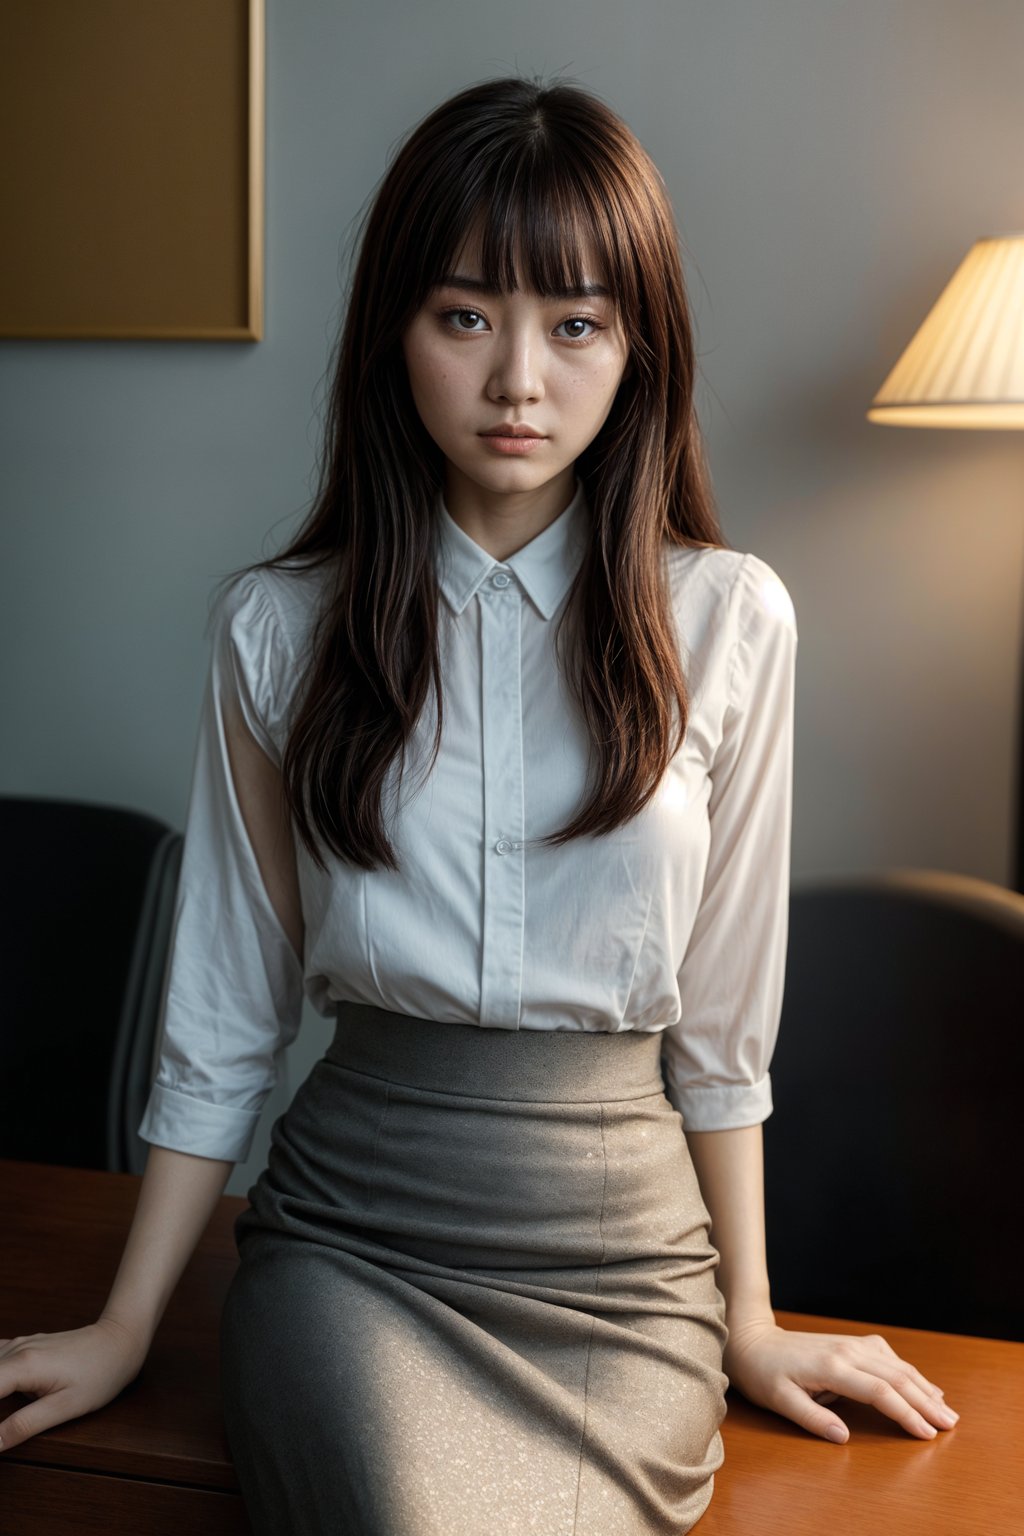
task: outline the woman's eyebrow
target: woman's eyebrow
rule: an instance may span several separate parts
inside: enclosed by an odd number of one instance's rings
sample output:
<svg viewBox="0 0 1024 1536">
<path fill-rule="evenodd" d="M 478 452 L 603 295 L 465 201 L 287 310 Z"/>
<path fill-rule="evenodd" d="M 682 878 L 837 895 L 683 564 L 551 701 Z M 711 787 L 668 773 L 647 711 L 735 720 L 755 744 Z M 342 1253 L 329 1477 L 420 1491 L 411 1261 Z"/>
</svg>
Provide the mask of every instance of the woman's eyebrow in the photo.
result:
<svg viewBox="0 0 1024 1536">
<path fill-rule="evenodd" d="M 449 273 L 442 276 L 436 287 L 451 287 L 473 293 L 477 293 L 492 297 L 499 296 L 499 290 L 474 277 L 460 274 Z M 593 297 L 611 297 L 610 290 L 601 284 L 588 283 L 578 287 L 569 287 L 555 291 L 552 297 L 559 300 L 569 300 Z"/>
</svg>

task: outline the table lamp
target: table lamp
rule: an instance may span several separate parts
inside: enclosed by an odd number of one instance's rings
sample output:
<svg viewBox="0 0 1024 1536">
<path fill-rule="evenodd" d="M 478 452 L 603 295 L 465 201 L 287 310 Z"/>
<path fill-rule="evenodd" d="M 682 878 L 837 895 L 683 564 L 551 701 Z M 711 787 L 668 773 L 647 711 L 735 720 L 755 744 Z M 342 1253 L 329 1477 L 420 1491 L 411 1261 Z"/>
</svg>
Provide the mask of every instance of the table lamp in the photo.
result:
<svg viewBox="0 0 1024 1536">
<path fill-rule="evenodd" d="M 1024 429 L 1024 235 L 1023 231 L 980 238 L 972 245 L 878 391 L 866 413 L 868 421 L 899 426 L 981 429 Z M 1022 657 L 1017 733 L 1015 860 L 1015 890 L 1024 892 L 1024 661 Z"/>
</svg>

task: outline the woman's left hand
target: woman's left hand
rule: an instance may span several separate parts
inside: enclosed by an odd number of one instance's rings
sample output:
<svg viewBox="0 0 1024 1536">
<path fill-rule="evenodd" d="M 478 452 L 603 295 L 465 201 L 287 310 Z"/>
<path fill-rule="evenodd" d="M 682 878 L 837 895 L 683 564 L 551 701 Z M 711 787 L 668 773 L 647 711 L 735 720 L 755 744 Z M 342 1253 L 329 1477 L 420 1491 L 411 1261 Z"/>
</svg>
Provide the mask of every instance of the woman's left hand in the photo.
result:
<svg viewBox="0 0 1024 1536">
<path fill-rule="evenodd" d="M 919 1438 L 934 1438 L 937 1427 L 950 1428 L 940 1417 L 945 1406 L 942 1391 L 910 1363 L 902 1360 L 880 1334 L 855 1335 L 805 1332 L 782 1328 L 772 1320 L 759 1319 L 731 1327 L 722 1367 L 730 1382 L 751 1402 L 787 1417 L 812 1433 L 830 1439 L 829 1429 L 837 1425 L 843 1442 L 850 1436 L 843 1419 L 823 1406 L 841 1396 L 871 1404 Z"/>
</svg>

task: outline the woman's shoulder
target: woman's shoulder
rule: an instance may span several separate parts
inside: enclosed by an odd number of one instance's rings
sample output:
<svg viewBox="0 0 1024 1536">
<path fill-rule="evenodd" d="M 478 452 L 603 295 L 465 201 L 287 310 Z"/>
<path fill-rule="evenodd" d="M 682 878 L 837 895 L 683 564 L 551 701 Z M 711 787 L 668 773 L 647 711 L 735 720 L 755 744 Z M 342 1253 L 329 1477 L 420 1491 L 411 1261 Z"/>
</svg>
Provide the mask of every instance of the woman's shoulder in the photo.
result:
<svg viewBox="0 0 1024 1536">
<path fill-rule="evenodd" d="M 323 567 L 298 566 L 295 562 L 279 562 L 269 566 L 249 566 L 236 573 L 222 587 L 215 608 L 215 663 L 225 678 L 231 678 L 251 704 L 253 715 L 280 758 L 307 653 L 306 646 L 327 574 Z"/>
<path fill-rule="evenodd" d="M 330 564 L 311 565 L 294 559 L 276 561 L 273 565 L 249 567 L 230 583 L 224 594 L 224 602 L 231 612 L 244 611 L 244 618 L 248 627 L 274 630 L 294 658 L 299 654 L 315 620 L 329 576 Z"/>
<path fill-rule="evenodd" d="M 756 615 L 781 622 L 796 630 L 796 619 L 792 598 L 781 575 L 764 557 L 752 552 L 717 545 L 693 543 L 685 546 L 666 543 L 666 560 L 673 603 L 677 619 L 700 623 L 714 622 L 720 625 L 728 621 L 744 626 Z"/>
</svg>

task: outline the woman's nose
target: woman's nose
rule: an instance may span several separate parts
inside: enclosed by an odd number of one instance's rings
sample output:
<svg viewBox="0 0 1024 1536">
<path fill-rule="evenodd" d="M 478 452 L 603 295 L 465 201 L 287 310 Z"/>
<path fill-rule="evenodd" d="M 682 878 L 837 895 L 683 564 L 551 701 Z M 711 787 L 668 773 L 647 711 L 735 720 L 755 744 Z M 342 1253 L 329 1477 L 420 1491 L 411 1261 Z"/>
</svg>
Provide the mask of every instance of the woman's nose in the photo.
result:
<svg viewBox="0 0 1024 1536">
<path fill-rule="evenodd" d="M 493 389 L 508 398 L 535 398 L 542 391 L 541 368 L 536 340 L 521 334 L 510 336 L 499 345 L 493 361 L 491 384 Z"/>
</svg>

